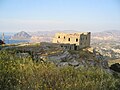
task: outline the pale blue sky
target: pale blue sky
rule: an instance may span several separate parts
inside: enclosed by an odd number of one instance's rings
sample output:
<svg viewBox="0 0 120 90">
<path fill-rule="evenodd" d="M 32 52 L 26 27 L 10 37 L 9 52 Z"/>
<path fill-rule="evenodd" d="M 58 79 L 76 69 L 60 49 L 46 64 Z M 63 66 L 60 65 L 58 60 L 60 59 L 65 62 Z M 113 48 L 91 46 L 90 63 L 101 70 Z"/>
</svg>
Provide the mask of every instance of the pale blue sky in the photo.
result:
<svg viewBox="0 0 120 90">
<path fill-rule="evenodd" d="M 34 31 L 53 30 L 70 30 L 89 31 L 95 31 L 114 30 L 120 30 L 120 0 L 0 0 L 0 32 L 10 32 L 27 31 Z"/>
</svg>

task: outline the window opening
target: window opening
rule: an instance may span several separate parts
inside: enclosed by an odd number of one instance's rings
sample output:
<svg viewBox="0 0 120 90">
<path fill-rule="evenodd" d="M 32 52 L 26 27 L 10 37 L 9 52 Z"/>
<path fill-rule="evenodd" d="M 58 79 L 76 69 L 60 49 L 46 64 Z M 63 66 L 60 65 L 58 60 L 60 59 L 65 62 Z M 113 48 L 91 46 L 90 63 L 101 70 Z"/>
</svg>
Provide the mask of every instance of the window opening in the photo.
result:
<svg viewBox="0 0 120 90">
<path fill-rule="evenodd" d="M 70 41 L 70 38 L 68 38 L 68 41 Z"/>
<path fill-rule="evenodd" d="M 76 39 L 76 42 L 78 42 L 78 39 Z"/>
</svg>

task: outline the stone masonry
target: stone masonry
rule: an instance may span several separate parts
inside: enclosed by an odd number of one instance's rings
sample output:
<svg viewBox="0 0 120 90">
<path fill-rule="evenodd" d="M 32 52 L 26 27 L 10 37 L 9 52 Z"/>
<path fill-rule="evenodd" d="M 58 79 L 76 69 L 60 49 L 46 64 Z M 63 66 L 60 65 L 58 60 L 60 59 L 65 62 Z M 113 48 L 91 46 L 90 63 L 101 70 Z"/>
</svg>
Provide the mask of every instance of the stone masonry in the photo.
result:
<svg viewBox="0 0 120 90">
<path fill-rule="evenodd" d="M 71 33 L 73 34 L 65 33 L 56 33 L 54 38 L 53 39 L 53 43 L 56 43 L 61 45 L 59 46 L 66 48 L 64 49 L 73 50 L 77 50 L 81 48 L 90 47 L 90 41 L 91 33 L 90 32 L 87 32 L 83 33 Z"/>
</svg>

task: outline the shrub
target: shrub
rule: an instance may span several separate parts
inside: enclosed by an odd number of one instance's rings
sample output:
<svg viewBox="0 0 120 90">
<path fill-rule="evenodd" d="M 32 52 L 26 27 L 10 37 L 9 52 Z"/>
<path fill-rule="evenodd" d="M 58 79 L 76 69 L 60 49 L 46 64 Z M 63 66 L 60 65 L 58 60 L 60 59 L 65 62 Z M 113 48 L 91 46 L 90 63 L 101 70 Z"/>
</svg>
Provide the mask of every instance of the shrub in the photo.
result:
<svg viewBox="0 0 120 90">
<path fill-rule="evenodd" d="M 118 90 L 119 84 L 118 79 L 115 79 L 112 75 L 97 67 L 83 68 L 79 68 L 75 69 L 75 68 L 70 66 L 64 67 L 55 67 L 57 66 L 51 63 L 37 63 L 33 62 L 31 58 L 19 58 L 14 55 L 15 54 L 10 54 L 9 52 L 5 51 L 0 51 L 0 90 Z"/>
</svg>

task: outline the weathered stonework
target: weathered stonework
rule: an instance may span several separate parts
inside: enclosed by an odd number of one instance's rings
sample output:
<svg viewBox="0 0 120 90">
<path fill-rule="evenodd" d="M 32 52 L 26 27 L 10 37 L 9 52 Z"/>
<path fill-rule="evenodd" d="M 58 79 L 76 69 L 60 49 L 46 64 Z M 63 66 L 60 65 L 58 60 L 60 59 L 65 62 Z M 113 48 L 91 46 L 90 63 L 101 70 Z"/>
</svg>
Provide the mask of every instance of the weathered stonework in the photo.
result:
<svg viewBox="0 0 120 90">
<path fill-rule="evenodd" d="M 62 45 L 60 46 L 70 50 L 77 50 L 81 48 L 88 47 L 90 47 L 90 41 L 91 33 L 90 32 L 87 32 L 83 33 L 75 33 L 71 34 L 65 33 L 56 33 L 54 38 L 53 39 L 53 43 L 56 43 Z"/>
</svg>

